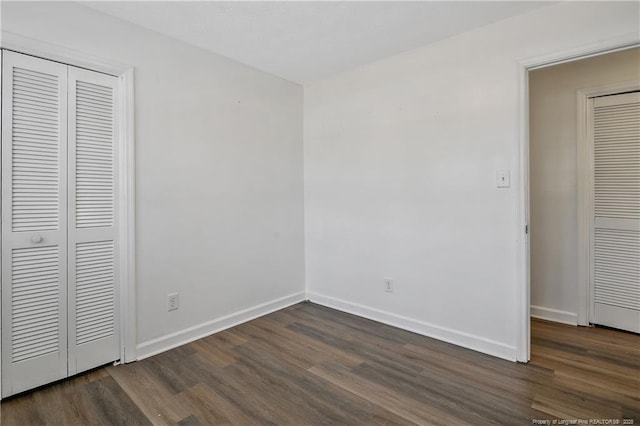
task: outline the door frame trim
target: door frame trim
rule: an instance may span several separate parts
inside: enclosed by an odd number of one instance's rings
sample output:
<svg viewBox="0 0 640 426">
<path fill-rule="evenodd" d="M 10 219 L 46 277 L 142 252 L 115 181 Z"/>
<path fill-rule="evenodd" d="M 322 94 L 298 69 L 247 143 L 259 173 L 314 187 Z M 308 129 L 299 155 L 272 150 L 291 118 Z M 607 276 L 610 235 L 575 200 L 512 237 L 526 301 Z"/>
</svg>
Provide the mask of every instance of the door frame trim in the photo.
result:
<svg viewBox="0 0 640 426">
<path fill-rule="evenodd" d="M 577 204 L 578 210 L 577 225 L 578 247 L 578 311 L 577 324 L 583 326 L 589 326 L 591 319 L 592 313 L 592 284 L 591 251 L 593 224 L 591 219 L 594 207 L 593 192 L 593 154 L 592 134 L 588 128 L 589 100 L 594 97 L 610 95 L 629 91 L 640 90 L 640 81 L 633 80 L 613 83 L 601 86 L 579 89 L 576 94 L 577 108 Z"/>
<path fill-rule="evenodd" d="M 135 255 L 136 251 L 135 214 L 135 130 L 134 101 L 134 66 L 92 55 L 84 52 L 3 30 L 0 34 L 0 49 L 8 50 L 111 75 L 118 78 L 118 103 L 117 120 L 119 124 L 118 133 L 119 192 L 118 196 L 119 212 L 119 226 L 118 235 L 120 247 L 119 261 L 120 265 L 119 279 L 120 283 L 120 320 L 121 336 L 120 361 L 126 363 L 136 361 L 136 268 Z"/>
<path fill-rule="evenodd" d="M 516 244 L 516 297 L 517 323 L 516 360 L 520 362 L 528 362 L 530 358 L 530 253 L 529 236 L 524 230 L 528 228 L 530 215 L 529 172 L 529 110 L 528 73 L 532 70 L 617 51 L 624 50 L 640 46 L 640 41 L 637 33 L 633 32 L 565 50 L 552 52 L 520 60 L 518 64 L 518 70 L 520 78 L 519 97 L 519 137 L 517 141 L 517 150 L 519 169 L 517 188 L 516 230 L 517 239 Z"/>
</svg>

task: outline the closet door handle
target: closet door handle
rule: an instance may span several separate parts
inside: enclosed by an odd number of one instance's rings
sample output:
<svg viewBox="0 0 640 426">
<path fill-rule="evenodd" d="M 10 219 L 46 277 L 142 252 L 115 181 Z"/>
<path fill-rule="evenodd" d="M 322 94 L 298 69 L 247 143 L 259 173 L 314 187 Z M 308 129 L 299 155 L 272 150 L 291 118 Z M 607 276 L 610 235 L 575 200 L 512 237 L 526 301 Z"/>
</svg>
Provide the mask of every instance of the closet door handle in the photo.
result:
<svg viewBox="0 0 640 426">
<path fill-rule="evenodd" d="M 31 240 L 32 243 L 39 243 L 43 241 L 43 240 L 42 236 L 38 235 L 33 235 L 35 236 L 32 236 L 30 240 Z"/>
</svg>

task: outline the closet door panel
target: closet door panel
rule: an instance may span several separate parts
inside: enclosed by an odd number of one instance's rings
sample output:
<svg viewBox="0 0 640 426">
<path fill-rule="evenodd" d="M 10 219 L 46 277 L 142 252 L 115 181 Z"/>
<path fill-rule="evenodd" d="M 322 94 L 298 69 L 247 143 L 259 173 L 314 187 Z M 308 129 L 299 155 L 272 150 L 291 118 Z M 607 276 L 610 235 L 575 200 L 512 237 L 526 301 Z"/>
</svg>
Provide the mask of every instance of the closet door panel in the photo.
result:
<svg viewBox="0 0 640 426">
<path fill-rule="evenodd" d="M 115 113 L 117 78 L 73 67 L 69 68 L 69 195 L 69 261 L 69 375 L 74 374 L 116 360 L 120 358 L 118 277 L 116 229 L 117 223 L 116 191 L 118 186 L 116 164 L 117 149 Z"/>
<path fill-rule="evenodd" d="M 593 171 L 594 192 L 592 264 L 592 322 L 633 332 L 640 333 L 640 92 L 635 92 L 596 98 L 592 100 L 592 107 L 590 111 L 594 154 Z"/>
<path fill-rule="evenodd" d="M 57 63 L 5 51 L 3 55 L 2 90 L 2 396 L 8 396 L 67 376 L 67 254 L 66 239 L 67 203 L 65 178 L 67 165 L 67 67 Z"/>
</svg>

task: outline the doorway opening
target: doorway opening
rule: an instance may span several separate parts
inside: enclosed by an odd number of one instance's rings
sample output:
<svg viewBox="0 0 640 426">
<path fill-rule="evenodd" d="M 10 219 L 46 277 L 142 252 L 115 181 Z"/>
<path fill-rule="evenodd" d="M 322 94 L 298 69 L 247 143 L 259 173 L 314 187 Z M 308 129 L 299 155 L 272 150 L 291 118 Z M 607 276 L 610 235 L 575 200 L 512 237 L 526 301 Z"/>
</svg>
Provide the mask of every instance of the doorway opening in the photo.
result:
<svg viewBox="0 0 640 426">
<path fill-rule="evenodd" d="M 640 48 L 636 47 L 530 70 L 528 74 L 529 104 L 529 227 L 530 315 L 537 321 L 534 328 L 541 328 L 539 320 L 576 326 L 601 325 L 636 332 L 640 331 L 640 162 L 640 77 Z M 534 357 L 538 348 L 534 329 L 531 339 L 531 352 Z"/>
</svg>

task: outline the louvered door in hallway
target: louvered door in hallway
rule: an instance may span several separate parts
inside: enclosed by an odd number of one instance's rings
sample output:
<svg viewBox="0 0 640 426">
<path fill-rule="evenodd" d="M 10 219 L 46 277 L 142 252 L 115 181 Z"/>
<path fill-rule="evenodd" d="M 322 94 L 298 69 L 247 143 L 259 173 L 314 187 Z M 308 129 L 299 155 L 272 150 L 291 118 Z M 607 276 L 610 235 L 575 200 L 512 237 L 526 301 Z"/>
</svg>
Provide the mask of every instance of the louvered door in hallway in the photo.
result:
<svg viewBox="0 0 640 426">
<path fill-rule="evenodd" d="M 593 147 L 593 226 L 591 254 L 592 305 L 590 322 L 640 333 L 640 92 L 634 92 L 591 99 L 590 118 Z"/>
<path fill-rule="evenodd" d="M 2 391 L 4 397 L 116 360 L 120 355 L 117 273 L 116 208 L 117 172 L 116 168 L 115 77 L 11 52 L 4 51 L 2 57 Z"/>
</svg>

